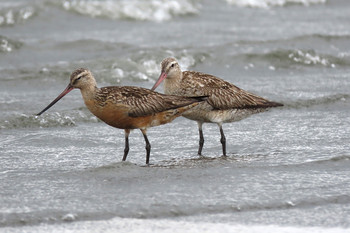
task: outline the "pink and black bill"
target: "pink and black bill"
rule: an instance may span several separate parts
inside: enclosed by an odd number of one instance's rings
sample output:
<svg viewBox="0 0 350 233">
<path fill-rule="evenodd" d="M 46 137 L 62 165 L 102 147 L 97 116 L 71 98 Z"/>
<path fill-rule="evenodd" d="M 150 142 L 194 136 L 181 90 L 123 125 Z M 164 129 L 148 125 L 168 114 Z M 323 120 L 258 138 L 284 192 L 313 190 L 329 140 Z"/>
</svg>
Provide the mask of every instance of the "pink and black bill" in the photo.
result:
<svg viewBox="0 0 350 233">
<path fill-rule="evenodd" d="M 157 81 L 151 89 L 153 91 L 158 87 L 163 80 L 165 80 L 166 76 L 167 78 L 167 73 L 164 72 L 163 74 L 162 72 Z"/>
<path fill-rule="evenodd" d="M 51 107 L 62 98 L 67 94 L 74 89 L 70 84 L 69 84 L 65 90 L 54 100 L 45 108 L 40 112 L 37 114 L 35 115 L 39 116 Z"/>
</svg>

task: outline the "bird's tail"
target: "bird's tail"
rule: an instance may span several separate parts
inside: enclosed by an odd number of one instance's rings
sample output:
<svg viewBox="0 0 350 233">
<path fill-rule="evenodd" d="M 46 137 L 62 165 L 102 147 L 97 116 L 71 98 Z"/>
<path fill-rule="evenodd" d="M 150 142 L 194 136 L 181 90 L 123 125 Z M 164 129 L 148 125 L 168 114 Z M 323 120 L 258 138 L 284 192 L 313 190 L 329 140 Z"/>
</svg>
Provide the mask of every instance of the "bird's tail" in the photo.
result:
<svg viewBox="0 0 350 233">
<path fill-rule="evenodd" d="M 280 107 L 285 106 L 281 103 L 271 101 L 268 102 L 264 105 L 267 107 Z"/>
</svg>

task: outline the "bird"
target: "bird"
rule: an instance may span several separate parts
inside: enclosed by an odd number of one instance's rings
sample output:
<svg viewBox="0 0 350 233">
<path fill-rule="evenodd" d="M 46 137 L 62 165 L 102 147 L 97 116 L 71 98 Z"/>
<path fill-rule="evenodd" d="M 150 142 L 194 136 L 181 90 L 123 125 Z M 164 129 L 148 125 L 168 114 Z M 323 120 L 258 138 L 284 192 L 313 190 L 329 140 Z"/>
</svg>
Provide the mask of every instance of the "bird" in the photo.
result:
<svg viewBox="0 0 350 233">
<path fill-rule="evenodd" d="M 180 66 L 175 58 L 167 57 L 161 63 L 161 74 L 151 90 L 155 90 L 164 80 L 164 94 L 183 96 L 208 96 L 207 100 L 201 103 L 183 114 L 184 117 L 197 122 L 199 134 L 199 144 L 198 155 L 201 156 L 204 143 L 204 139 L 202 127 L 203 123 L 216 123 L 219 127 L 221 137 L 220 141 L 222 145 L 223 156 L 227 156 L 226 151 L 226 138 L 222 127 L 223 123 L 235 122 L 243 119 L 253 114 L 265 111 L 269 108 L 283 106 L 283 104 L 271 101 L 246 91 L 222 79 L 212 75 L 194 71 L 182 71 Z"/>
<path fill-rule="evenodd" d="M 184 97 L 171 95 L 167 95 L 155 92 L 145 88 L 130 86 L 110 86 L 98 88 L 94 77 L 91 71 L 85 68 L 79 68 L 72 72 L 70 76 L 70 82 L 64 91 L 46 107 L 36 115 L 39 116 L 42 114 L 67 94 L 74 89 L 80 89 L 85 104 L 92 114 L 107 124 L 115 128 L 124 129 L 125 133 L 125 142 L 124 155 L 122 160 L 125 161 L 129 151 L 129 135 L 132 129 L 140 129 L 143 135 L 146 145 L 146 165 L 149 165 L 151 145 L 147 136 L 147 128 L 169 123 L 181 114 L 205 100 L 205 97 Z"/>
</svg>

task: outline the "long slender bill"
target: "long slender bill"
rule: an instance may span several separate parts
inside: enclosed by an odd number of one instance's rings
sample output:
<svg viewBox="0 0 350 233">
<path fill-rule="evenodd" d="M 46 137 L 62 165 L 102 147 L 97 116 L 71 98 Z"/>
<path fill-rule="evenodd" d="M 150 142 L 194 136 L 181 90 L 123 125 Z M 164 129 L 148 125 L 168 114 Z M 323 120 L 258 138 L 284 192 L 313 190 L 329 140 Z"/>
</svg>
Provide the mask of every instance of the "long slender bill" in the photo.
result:
<svg viewBox="0 0 350 233">
<path fill-rule="evenodd" d="M 39 116 L 51 107 L 63 97 L 67 94 L 74 89 L 70 84 L 69 84 L 65 90 L 54 100 L 45 108 L 39 113 L 35 115 Z"/>
<path fill-rule="evenodd" d="M 167 76 L 167 73 L 164 72 L 163 74 L 162 72 L 158 79 L 156 83 L 154 85 L 151 90 L 154 91 L 159 85 Z"/>
</svg>

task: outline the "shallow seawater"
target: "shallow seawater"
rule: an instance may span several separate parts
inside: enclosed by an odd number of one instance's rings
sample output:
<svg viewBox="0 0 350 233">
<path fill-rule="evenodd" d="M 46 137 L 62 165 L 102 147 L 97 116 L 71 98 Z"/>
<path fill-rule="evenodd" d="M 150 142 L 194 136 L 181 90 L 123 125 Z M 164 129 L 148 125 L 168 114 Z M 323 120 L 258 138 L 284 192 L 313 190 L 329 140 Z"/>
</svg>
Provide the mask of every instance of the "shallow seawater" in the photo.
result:
<svg viewBox="0 0 350 233">
<path fill-rule="evenodd" d="M 254 1 L 236 0 L 209 1 L 205 0 L 147 1 L 34 0 L 28 1 L 0 0 L 0 232 L 240 232 L 348 232 L 350 227 L 350 155 L 349 151 L 350 97 L 350 24 L 350 6 L 347 1 L 315 0 Z M 214 124 L 203 124 L 205 142 L 202 157 L 198 157 L 198 130 L 195 122 L 180 117 L 170 124 L 148 129 L 148 136 L 152 146 L 150 167 L 145 166 L 145 143 L 140 130 L 133 130 L 130 136 L 130 151 L 126 162 L 121 162 L 124 148 L 124 131 L 107 126 L 88 111 L 78 90 L 73 91 L 40 117 L 35 116 L 67 86 L 70 74 L 75 68 L 86 67 L 93 72 L 99 86 L 130 85 L 151 88 L 160 73 L 160 61 L 169 56 L 177 58 L 183 70 L 195 70 L 216 75 L 244 89 L 274 101 L 283 103 L 284 107 L 257 114 L 241 121 L 224 125 L 228 156 L 222 157 L 219 128 Z"/>
</svg>

